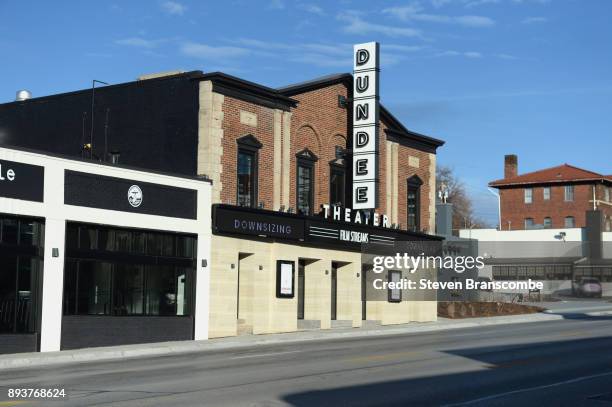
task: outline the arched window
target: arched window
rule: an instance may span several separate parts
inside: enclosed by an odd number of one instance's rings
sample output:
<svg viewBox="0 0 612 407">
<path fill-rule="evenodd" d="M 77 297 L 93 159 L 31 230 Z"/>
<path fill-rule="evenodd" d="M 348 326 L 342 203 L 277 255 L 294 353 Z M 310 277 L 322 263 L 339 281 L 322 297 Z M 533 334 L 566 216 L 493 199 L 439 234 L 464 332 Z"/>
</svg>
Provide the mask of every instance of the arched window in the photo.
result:
<svg viewBox="0 0 612 407">
<path fill-rule="evenodd" d="M 257 140 L 254 136 L 250 134 L 237 139 L 238 152 L 237 157 L 237 206 L 257 207 L 258 165 L 258 153 L 263 144 Z"/>
<path fill-rule="evenodd" d="M 407 229 L 413 231 L 420 231 L 420 188 L 423 183 L 421 179 L 418 176 L 414 175 L 407 180 Z"/>
<path fill-rule="evenodd" d="M 306 148 L 296 154 L 296 159 L 297 163 L 296 168 L 296 208 L 298 214 L 308 215 L 312 215 L 314 211 L 314 188 L 315 166 L 317 160 L 318 160 L 317 156 L 308 149 Z"/>
</svg>

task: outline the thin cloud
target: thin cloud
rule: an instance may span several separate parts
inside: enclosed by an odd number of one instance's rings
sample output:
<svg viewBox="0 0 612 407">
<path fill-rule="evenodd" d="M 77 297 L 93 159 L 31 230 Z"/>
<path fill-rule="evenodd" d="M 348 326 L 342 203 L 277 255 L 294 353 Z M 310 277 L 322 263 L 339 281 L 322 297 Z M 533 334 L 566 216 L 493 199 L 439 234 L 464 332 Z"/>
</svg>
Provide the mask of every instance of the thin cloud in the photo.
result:
<svg viewBox="0 0 612 407">
<path fill-rule="evenodd" d="M 385 50 L 390 50 L 404 52 L 415 52 L 420 51 L 426 48 L 425 46 L 409 45 L 386 44 L 385 44 L 382 45 L 384 51 Z"/>
<path fill-rule="evenodd" d="M 171 15 L 183 15 L 187 9 L 187 7 L 182 4 L 178 2 L 172 1 L 166 1 L 162 3 L 161 2 L 161 6 L 162 10 Z"/>
<path fill-rule="evenodd" d="M 438 8 L 443 7 L 443 6 L 452 2 L 452 0 L 431 0 L 431 4 L 436 8 Z"/>
<path fill-rule="evenodd" d="M 166 40 L 150 40 L 140 37 L 130 37 L 128 38 L 120 39 L 115 41 L 115 44 L 139 48 L 152 49 L 156 47 Z"/>
<path fill-rule="evenodd" d="M 457 16 L 451 16 L 440 14 L 434 14 L 422 13 L 422 8 L 418 3 L 414 3 L 407 6 L 395 7 L 387 8 L 382 11 L 385 14 L 390 15 L 402 21 L 416 21 L 438 23 L 455 24 L 468 27 L 489 27 L 495 25 L 495 21 L 489 17 L 473 15 Z"/>
<path fill-rule="evenodd" d="M 205 44 L 192 42 L 188 42 L 181 45 L 180 52 L 184 55 L 195 58 L 204 59 L 221 59 L 219 60 L 241 57 L 245 56 L 251 53 L 250 49 L 231 46 L 212 46 Z"/>
<path fill-rule="evenodd" d="M 298 5 L 298 8 L 304 11 L 322 16 L 326 15 L 325 14 L 324 10 L 319 6 L 315 4 L 309 3 L 302 3 Z"/>
<path fill-rule="evenodd" d="M 484 57 L 483 56 L 483 54 L 479 52 L 473 51 L 462 52 L 454 50 L 448 50 L 437 53 L 433 56 L 438 57 L 452 57 L 457 56 L 475 59 Z"/>
<path fill-rule="evenodd" d="M 548 18 L 544 17 L 527 17 L 522 20 L 523 25 L 524 24 L 535 24 L 544 23 L 548 22 Z"/>
<path fill-rule="evenodd" d="M 348 12 L 339 14 L 337 18 L 341 21 L 349 23 L 343 27 L 344 32 L 351 34 L 382 34 L 391 37 L 421 37 L 421 31 L 413 28 L 401 27 L 397 27 L 367 22 L 355 13 Z"/>
</svg>

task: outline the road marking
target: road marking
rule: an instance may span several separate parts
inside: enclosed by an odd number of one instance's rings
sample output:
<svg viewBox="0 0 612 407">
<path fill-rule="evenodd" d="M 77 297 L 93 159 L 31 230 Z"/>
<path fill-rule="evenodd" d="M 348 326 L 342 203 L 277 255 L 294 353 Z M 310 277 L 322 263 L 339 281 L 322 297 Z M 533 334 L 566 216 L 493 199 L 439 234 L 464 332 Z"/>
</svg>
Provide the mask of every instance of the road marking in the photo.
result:
<svg viewBox="0 0 612 407">
<path fill-rule="evenodd" d="M 419 354 L 421 352 L 412 351 L 407 352 L 402 352 L 385 354 L 373 355 L 347 359 L 345 361 L 354 363 L 371 362 L 390 360 L 397 359 L 408 356 L 414 356 Z"/>
<path fill-rule="evenodd" d="M 271 353 L 258 354 L 246 355 L 236 356 L 229 358 L 232 359 L 236 359 L 253 358 L 282 355 L 285 354 L 298 353 L 302 351 L 300 350 L 296 350 L 294 351 L 277 352 Z"/>
<path fill-rule="evenodd" d="M 561 386 L 563 385 L 576 383 L 588 380 L 612 375 L 612 372 L 603 373 L 594 375 L 584 376 L 555 383 L 527 388 L 501 393 L 491 395 L 467 401 L 456 403 L 447 404 L 442 407 L 464 406 L 478 403 L 511 395 L 523 393 L 538 390 Z"/>
</svg>

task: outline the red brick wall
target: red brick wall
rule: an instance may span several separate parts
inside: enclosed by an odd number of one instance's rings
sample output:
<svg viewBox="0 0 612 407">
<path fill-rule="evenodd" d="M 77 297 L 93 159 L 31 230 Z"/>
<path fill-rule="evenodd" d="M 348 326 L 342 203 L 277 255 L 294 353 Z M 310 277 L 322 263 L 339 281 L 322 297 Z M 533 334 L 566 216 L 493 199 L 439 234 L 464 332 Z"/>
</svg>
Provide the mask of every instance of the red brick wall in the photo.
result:
<svg viewBox="0 0 612 407">
<path fill-rule="evenodd" d="M 579 184 L 574 186 L 574 202 L 564 202 L 564 186 L 551 186 L 551 195 L 550 200 L 543 200 L 543 186 L 533 187 L 533 202 L 529 204 L 524 203 L 524 188 L 504 188 L 500 190 L 501 200 L 502 230 L 509 230 L 508 222 L 510 221 L 512 230 L 524 229 L 525 218 L 533 218 L 535 224 L 543 224 L 545 216 L 552 218 L 552 228 L 565 228 L 565 217 L 574 216 L 576 227 L 584 227 L 586 222 L 585 212 L 593 208 L 592 196 L 592 184 Z M 612 217 L 612 208 L 601 204 L 600 208 L 605 216 Z M 597 199 L 603 199 L 604 193 L 602 186 L 597 187 Z"/>
<path fill-rule="evenodd" d="M 296 161 L 295 154 L 306 148 L 310 149 L 318 158 L 315 168 L 315 192 L 314 207 L 316 212 L 321 204 L 329 203 L 329 162 L 335 158 L 335 146 L 346 148 L 347 132 L 347 110 L 342 108 L 338 107 L 338 94 L 347 97 L 347 88 L 341 84 L 340 84 L 293 96 L 291 97 L 299 101 L 298 107 L 292 110 L 291 129 L 291 143 L 290 194 L 290 206 L 296 207 Z"/>
<path fill-rule="evenodd" d="M 236 140 L 241 137 L 250 134 L 256 137 L 263 145 L 259 152 L 258 191 L 258 202 L 264 201 L 266 209 L 271 209 L 273 204 L 273 174 L 274 152 L 274 110 L 237 99 L 225 96 L 223 106 L 224 119 L 223 124 L 224 135 L 222 144 L 223 148 L 221 180 L 222 184 L 221 199 L 223 203 L 231 202 L 236 205 L 237 183 L 236 167 L 237 163 L 237 145 Z M 246 125 L 240 122 L 240 110 L 257 114 L 257 127 Z"/>
<path fill-rule="evenodd" d="M 424 152 L 400 145 L 398 153 L 398 174 L 399 178 L 398 191 L 398 221 L 401 225 L 401 227 L 405 229 L 407 225 L 407 180 L 416 174 L 423 182 L 420 191 L 420 230 L 426 230 L 430 233 L 436 232 L 429 229 L 429 221 L 431 216 L 436 215 L 430 213 L 430 176 L 430 159 L 428 154 Z M 408 164 L 408 156 L 414 156 L 420 158 L 420 164 L 419 168 L 410 167 Z"/>
<path fill-rule="evenodd" d="M 307 147 L 319 158 L 315 166 L 315 211 L 324 203 L 329 203 L 329 185 L 330 169 L 329 162 L 335 159 L 335 146 L 347 147 L 347 123 L 348 113 L 346 109 L 338 107 L 338 95 L 348 96 L 347 88 L 342 83 L 328 87 L 293 96 L 299 102 L 298 107 L 292 110 L 291 131 L 290 206 L 296 207 L 296 161 L 295 154 Z M 226 96 L 225 95 L 223 107 L 224 116 L 223 125 L 224 132 L 221 180 L 222 184 L 221 201 L 236 203 L 236 171 L 237 149 L 236 139 L 248 134 L 254 135 L 263 145 L 259 154 L 258 201 L 263 201 L 268 209 L 273 207 L 274 119 L 274 110 Z M 429 210 L 429 155 L 416 149 L 398 145 L 398 220 L 404 229 L 407 223 L 406 200 L 407 179 L 416 174 L 424 181 L 421 190 L 421 229 L 428 228 L 430 215 Z M 386 206 L 386 145 L 385 124 L 381 123 L 381 136 L 379 140 L 380 159 L 379 164 L 379 212 L 388 213 Z M 257 114 L 257 127 L 240 124 L 240 109 Z M 420 169 L 408 166 L 408 156 L 414 156 L 420 158 Z"/>
</svg>

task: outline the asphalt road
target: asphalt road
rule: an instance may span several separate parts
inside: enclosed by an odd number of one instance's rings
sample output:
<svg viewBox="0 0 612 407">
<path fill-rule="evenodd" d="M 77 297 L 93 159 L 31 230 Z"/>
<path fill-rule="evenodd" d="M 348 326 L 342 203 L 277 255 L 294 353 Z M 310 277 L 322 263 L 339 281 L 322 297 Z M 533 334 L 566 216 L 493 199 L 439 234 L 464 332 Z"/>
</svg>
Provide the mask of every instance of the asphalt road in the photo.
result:
<svg viewBox="0 0 612 407">
<path fill-rule="evenodd" d="M 0 406 L 15 405 L 7 402 L 7 388 L 65 388 L 69 399 L 54 402 L 47 400 L 22 400 L 24 406 L 264 406 L 421 406 L 429 405 L 528 406 L 612 406 L 612 316 L 590 317 L 569 315 L 562 321 L 494 326 L 429 333 L 268 346 L 230 351 L 82 364 L 0 372 Z"/>
</svg>

